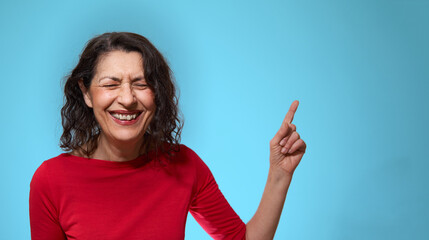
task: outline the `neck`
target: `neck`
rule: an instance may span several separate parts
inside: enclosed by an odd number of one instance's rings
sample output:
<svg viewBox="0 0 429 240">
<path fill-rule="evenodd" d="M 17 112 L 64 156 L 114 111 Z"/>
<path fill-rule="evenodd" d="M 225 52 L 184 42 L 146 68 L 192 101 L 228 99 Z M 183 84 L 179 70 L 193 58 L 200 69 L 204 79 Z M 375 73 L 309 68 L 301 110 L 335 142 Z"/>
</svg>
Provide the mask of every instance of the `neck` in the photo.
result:
<svg viewBox="0 0 429 240">
<path fill-rule="evenodd" d="M 122 142 L 111 140 L 106 139 L 105 135 L 101 135 L 99 139 L 97 148 L 94 153 L 92 157 L 98 159 L 111 161 L 122 162 L 132 160 L 136 158 L 142 154 L 147 150 L 147 144 L 143 144 L 143 139 L 133 142 Z"/>
</svg>

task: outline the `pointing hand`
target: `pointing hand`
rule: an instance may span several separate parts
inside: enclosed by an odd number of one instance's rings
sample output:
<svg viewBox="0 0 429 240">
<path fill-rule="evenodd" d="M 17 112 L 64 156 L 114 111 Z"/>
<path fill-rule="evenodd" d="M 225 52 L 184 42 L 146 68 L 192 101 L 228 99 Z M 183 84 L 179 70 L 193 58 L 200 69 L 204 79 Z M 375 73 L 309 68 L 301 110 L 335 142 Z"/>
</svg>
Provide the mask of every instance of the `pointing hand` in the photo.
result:
<svg viewBox="0 0 429 240">
<path fill-rule="evenodd" d="M 273 138 L 270 142 L 270 167 L 283 170 L 285 174 L 292 175 L 294 171 L 300 162 L 305 152 L 306 148 L 306 144 L 300 137 L 300 136 L 296 130 L 296 126 L 292 122 L 295 113 L 298 107 L 299 103 L 296 99 L 291 105 L 289 110 L 286 115 L 280 128 Z"/>
</svg>

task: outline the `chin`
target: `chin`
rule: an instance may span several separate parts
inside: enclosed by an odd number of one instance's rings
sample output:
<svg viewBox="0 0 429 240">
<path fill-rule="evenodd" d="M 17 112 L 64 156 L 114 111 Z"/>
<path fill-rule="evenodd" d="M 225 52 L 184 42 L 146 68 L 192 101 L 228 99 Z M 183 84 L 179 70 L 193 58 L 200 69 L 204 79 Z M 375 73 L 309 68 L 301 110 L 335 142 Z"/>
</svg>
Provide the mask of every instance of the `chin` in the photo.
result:
<svg viewBox="0 0 429 240">
<path fill-rule="evenodd" d="M 144 134 L 139 134 L 134 131 L 122 131 L 115 133 L 111 134 L 111 138 L 112 138 L 117 141 L 122 142 L 134 142 L 138 141 L 143 138 Z"/>
</svg>

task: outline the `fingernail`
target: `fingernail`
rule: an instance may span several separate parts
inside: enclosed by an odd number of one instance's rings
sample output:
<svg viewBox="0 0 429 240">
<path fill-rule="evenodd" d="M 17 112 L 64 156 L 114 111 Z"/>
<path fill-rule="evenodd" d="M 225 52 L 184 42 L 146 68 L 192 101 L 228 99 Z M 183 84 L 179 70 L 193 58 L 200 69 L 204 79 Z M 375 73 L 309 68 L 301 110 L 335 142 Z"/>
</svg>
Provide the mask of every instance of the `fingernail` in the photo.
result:
<svg viewBox="0 0 429 240">
<path fill-rule="evenodd" d="M 288 153 L 292 153 L 292 149 L 289 149 Z"/>
<path fill-rule="evenodd" d="M 282 146 L 286 145 L 285 144 L 285 139 L 282 139 L 280 143 L 278 143 Z"/>
<path fill-rule="evenodd" d="M 287 148 L 282 148 L 281 153 L 285 154 L 289 151 L 288 150 Z"/>
</svg>

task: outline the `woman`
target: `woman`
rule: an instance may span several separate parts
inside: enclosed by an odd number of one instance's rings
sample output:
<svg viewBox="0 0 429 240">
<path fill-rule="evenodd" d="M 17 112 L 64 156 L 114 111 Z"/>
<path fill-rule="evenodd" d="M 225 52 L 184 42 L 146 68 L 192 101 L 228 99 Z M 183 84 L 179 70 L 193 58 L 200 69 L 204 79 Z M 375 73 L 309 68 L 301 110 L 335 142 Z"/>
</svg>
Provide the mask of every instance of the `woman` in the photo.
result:
<svg viewBox="0 0 429 240">
<path fill-rule="evenodd" d="M 270 143 L 270 169 L 264 193 L 255 215 L 247 224 L 243 223 L 224 198 L 207 166 L 192 150 L 179 143 L 182 125 L 178 116 L 177 101 L 169 67 L 163 57 L 147 39 L 134 33 L 104 33 L 90 40 L 83 52 L 77 65 L 65 83 L 65 103 L 61 112 L 64 131 L 61 137 L 61 147 L 67 152 L 46 161 L 36 170 L 30 185 L 30 216 L 32 240 L 90 239 L 184 239 L 185 224 L 188 211 L 214 239 L 273 239 L 292 176 L 306 149 L 306 145 L 297 132 L 292 120 L 299 101 L 293 102 L 280 128 Z"/>
</svg>

